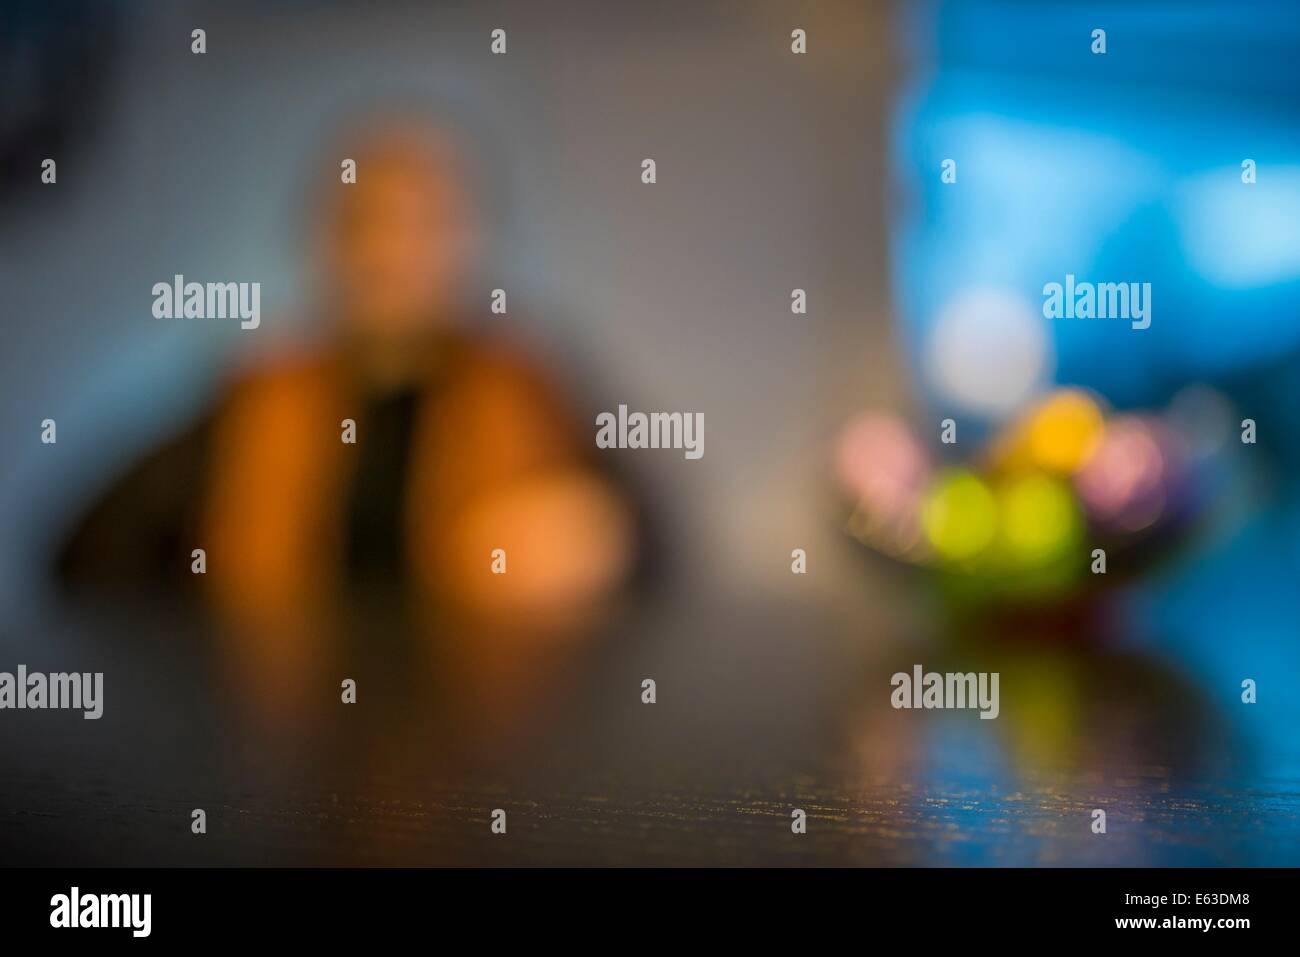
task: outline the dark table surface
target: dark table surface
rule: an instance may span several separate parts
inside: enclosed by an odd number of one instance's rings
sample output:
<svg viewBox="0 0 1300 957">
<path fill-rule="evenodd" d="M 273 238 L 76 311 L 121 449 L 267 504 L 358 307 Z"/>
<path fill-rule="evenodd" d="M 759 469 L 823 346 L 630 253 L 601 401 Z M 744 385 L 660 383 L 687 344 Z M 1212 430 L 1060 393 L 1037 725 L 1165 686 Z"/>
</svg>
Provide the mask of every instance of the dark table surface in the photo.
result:
<svg viewBox="0 0 1300 957">
<path fill-rule="evenodd" d="M 1011 646 L 970 652 L 934 644 L 911 645 L 883 624 L 864 642 L 861 616 L 811 603 L 742 600 L 625 607 L 580 641 L 554 647 L 520 648 L 461 633 L 422 639 L 453 644 L 484 640 L 474 666 L 422 671 L 394 653 L 387 624 L 370 617 L 339 667 L 358 681 L 358 704 L 341 704 L 336 673 L 256 711 L 239 689 L 213 680 L 216 638 L 187 618 L 75 613 L 56 618 L 21 650 L 29 667 L 105 671 L 105 714 L 97 722 L 66 712 L 0 714 L 0 860 L 7 864 L 126 865 L 522 864 L 527 865 L 1290 865 L 1300 860 L 1300 777 L 1223 714 L 1230 706 L 1154 656 L 1119 650 Z M 949 659 L 1002 672 L 1002 715 L 982 722 L 975 713 L 893 711 L 888 675 L 920 660 L 939 668 Z M 507 833 L 493 835 L 489 821 L 495 808 L 507 811 Z M 645 676 L 657 680 L 656 704 L 640 701 Z M 190 833 L 194 808 L 207 814 L 207 834 Z M 1107 833 L 1092 833 L 1092 810 L 1106 810 Z M 807 813 L 807 834 L 791 833 L 794 809 Z"/>
</svg>

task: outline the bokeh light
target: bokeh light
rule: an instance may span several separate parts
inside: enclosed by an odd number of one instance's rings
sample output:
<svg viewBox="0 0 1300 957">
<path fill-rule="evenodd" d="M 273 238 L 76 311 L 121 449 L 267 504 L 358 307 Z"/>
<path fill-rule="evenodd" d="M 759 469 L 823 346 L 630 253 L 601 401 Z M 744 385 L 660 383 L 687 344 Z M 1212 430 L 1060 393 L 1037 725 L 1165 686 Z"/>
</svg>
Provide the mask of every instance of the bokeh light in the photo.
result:
<svg viewBox="0 0 1300 957">
<path fill-rule="evenodd" d="M 1089 514 L 1100 523 L 1117 531 L 1136 532 L 1154 525 L 1165 512 L 1168 502 L 1166 450 L 1152 424 L 1137 416 L 1121 416 L 1108 426 L 1098 449 L 1076 477 L 1076 487 Z"/>
<path fill-rule="evenodd" d="M 1050 373 L 1050 346 L 1042 317 L 1023 296 L 1001 289 L 974 289 L 960 295 L 944 307 L 928 333 L 925 344 L 925 368 L 928 381 L 939 397 L 954 407 L 954 411 L 970 413 L 997 420 L 1012 413 L 1033 395 Z"/>
<path fill-rule="evenodd" d="M 1234 414 L 1230 401 L 1217 389 L 1201 383 L 1195 383 L 1180 389 L 1169 404 L 1168 415 L 1171 426 L 1178 431 L 1192 458 L 1206 458 L 1222 452 L 1233 432 Z"/>
<path fill-rule="evenodd" d="M 938 554 L 949 560 L 960 561 L 973 558 L 986 549 L 994 539 L 997 529 L 997 503 L 988 485 L 973 473 L 963 470 L 953 470 L 941 476 L 927 497 L 923 510 L 923 525 L 930 543 Z"/>
<path fill-rule="evenodd" d="M 994 471 L 1009 472 L 1040 470 L 1063 475 L 1073 474 L 1091 457 L 1100 443 L 1105 425 L 1105 416 L 1100 404 L 1087 390 L 1067 388 L 1055 391 L 1005 428 L 991 441 L 987 460 Z"/>
<path fill-rule="evenodd" d="M 1082 390 L 1069 389 L 1056 392 L 1038 408 L 1030 418 L 1027 437 L 1030 455 L 1034 464 L 1047 470 L 1064 474 L 1072 474 L 1088 461 L 1100 443 L 1104 426 L 1102 411 L 1094 400 Z"/>
<path fill-rule="evenodd" d="M 1000 517 L 1000 546 L 1008 561 L 1015 566 L 1028 566 L 1049 562 L 1072 550 L 1080 539 L 1082 523 L 1074 497 L 1068 485 L 1059 479 L 1038 472 L 1012 478 L 999 486 L 997 492 Z"/>
<path fill-rule="evenodd" d="M 857 504 L 848 528 L 857 538 L 894 557 L 911 560 L 921 559 L 929 552 L 920 527 L 921 501 L 930 480 L 931 466 L 927 452 L 904 422 L 894 416 L 870 413 L 857 418 L 844 430 L 836 449 L 835 463 L 838 482 Z"/>
</svg>

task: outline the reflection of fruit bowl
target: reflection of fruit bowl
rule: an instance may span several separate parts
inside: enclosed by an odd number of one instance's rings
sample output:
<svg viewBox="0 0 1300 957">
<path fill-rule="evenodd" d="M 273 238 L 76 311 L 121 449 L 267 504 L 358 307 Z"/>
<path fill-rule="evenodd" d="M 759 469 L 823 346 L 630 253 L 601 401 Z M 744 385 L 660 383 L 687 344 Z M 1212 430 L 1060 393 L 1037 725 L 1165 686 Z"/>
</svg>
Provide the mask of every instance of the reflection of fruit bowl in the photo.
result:
<svg viewBox="0 0 1300 957">
<path fill-rule="evenodd" d="M 1204 388 L 1188 389 L 1163 414 L 1108 414 L 1098 399 L 1082 389 L 1064 388 L 1052 392 L 1009 423 L 961 464 L 936 466 L 926 446 L 900 418 L 869 412 L 849 423 L 838 440 L 835 474 L 854 508 L 847 529 L 860 542 L 898 562 L 934 570 L 953 593 L 976 601 L 1012 604 L 1059 602 L 1134 566 L 1127 558 L 1165 547 L 1202 512 L 1208 478 L 1229 437 L 1230 419 L 1224 399 Z"/>
<path fill-rule="evenodd" d="M 1104 786 L 1118 778 L 1164 784 L 1222 772 L 1236 761 L 1248 760 L 1217 700 L 1165 658 L 1134 649 L 1098 648 L 1036 642 L 982 643 L 927 652 L 926 667 L 937 672 L 983 672 L 1000 674 L 999 718 L 987 722 L 947 710 L 900 711 L 875 695 L 861 695 L 848 713 L 847 724 L 854 770 L 865 783 L 904 782 L 922 777 L 940 785 L 980 778 L 1009 790 L 1087 778 Z M 915 655 L 899 652 L 865 676 L 867 686 L 885 687 L 893 671 L 911 672 Z"/>
</svg>

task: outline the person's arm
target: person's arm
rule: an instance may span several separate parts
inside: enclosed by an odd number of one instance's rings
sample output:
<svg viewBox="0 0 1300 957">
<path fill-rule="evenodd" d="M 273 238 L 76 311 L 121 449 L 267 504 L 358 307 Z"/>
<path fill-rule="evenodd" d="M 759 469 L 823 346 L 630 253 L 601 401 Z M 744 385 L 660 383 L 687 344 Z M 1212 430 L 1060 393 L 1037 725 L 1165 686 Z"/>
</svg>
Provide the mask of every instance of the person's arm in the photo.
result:
<svg viewBox="0 0 1300 957">
<path fill-rule="evenodd" d="M 200 501 L 205 484 L 206 448 L 211 423 L 205 419 L 156 449 L 132 467 L 84 511 L 57 552 L 55 575 L 66 591 L 76 594 L 95 592 L 189 592 L 192 587 L 191 560 Z"/>
<path fill-rule="evenodd" d="M 558 392 L 534 370 L 517 358 L 499 356 L 476 365 L 459 380 L 433 420 L 429 441 L 441 461 L 418 467 L 416 481 L 435 476 L 415 497 L 415 527 L 422 551 L 416 560 L 425 583 L 448 604 L 475 616 L 540 624 L 579 615 L 620 583 L 629 572 L 635 545 L 631 511 L 618 488 L 593 462 L 593 443 Z"/>
</svg>

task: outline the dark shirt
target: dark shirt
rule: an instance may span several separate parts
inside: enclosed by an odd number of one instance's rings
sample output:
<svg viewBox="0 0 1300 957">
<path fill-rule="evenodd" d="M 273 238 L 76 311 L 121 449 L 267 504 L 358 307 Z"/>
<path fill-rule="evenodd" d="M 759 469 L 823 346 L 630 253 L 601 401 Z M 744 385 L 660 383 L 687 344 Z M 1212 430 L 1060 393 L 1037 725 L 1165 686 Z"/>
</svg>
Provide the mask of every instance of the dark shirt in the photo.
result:
<svg viewBox="0 0 1300 957">
<path fill-rule="evenodd" d="M 412 442 L 420 396 L 415 390 L 406 390 L 367 398 L 357 418 L 357 462 L 345 499 L 345 553 L 348 578 L 365 585 L 399 585 L 405 577 L 405 522 L 406 488 L 412 449 Z"/>
</svg>

